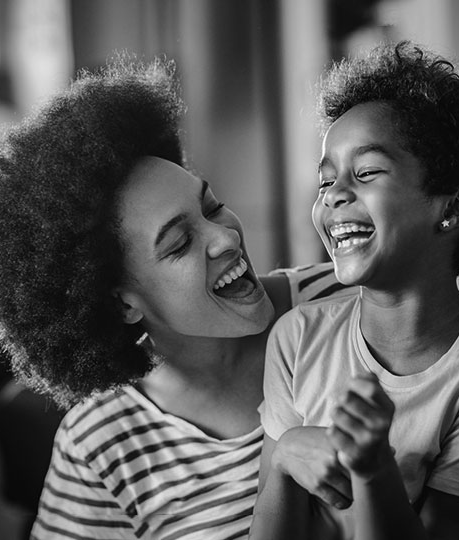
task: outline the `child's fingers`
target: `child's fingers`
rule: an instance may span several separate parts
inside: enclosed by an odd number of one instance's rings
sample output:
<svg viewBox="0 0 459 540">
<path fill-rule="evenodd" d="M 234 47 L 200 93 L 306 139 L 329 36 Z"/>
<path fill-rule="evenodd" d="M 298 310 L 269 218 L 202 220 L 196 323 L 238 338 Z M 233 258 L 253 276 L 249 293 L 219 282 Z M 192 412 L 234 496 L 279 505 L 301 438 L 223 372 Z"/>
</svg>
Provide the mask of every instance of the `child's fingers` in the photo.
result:
<svg viewBox="0 0 459 540">
<path fill-rule="evenodd" d="M 345 455 L 354 454 L 356 448 L 356 444 L 352 436 L 346 431 L 342 429 L 338 425 L 333 423 L 327 430 L 327 434 L 333 446 L 338 453 L 338 458 L 341 464 L 347 467 L 349 465 L 343 462 L 339 455 L 340 452 Z"/>
<path fill-rule="evenodd" d="M 373 373 L 368 373 L 368 374 L 355 377 L 350 380 L 347 390 L 347 392 L 352 392 L 360 397 L 374 407 L 381 407 L 393 413 L 394 407 L 393 403 L 381 387 L 377 378 Z"/>
<path fill-rule="evenodd" d="M 352 489 L 349 480 L 343 476 L 343 482 L 339 483 L 339 480 L 335 480 L 332 485 L 327 485 L 319 488 L 315 494 L 318 497 L 328 504 L 340 509 L 348 508 L 353 503 Z"/>
<path fill-rule="evenodd" d="M 334 426 L 338 427 L 342 431 L 354 438 L 363 430 L 367 429 L 367 422 L 368 424 L 373 420 L 363 415 L 354 414 L 352 410 L 346 405 L 338 405 L 331 414 L 331 419 Z M 363 401 L 363 406 L 360 410 L 364 409 L 366 404 Z"/>
<path fill-rule="evenodd" d="M 389 427 L 392 415 L 391 412 L 371 404 L 352 391 L 347 391 L 341 398 L 332 414 L 332 420 L 343 428 L 348 427 L 352 429 L 359 429 L 364 427 L 368 429 L 377 431 L 386 429 Z M 340 421 L 341 417 L 346 424 L 341 425 Z"/>
<path fill-rule="evenodd" d="M 349 413 L 341 407 L 337 407 L 332 416 L 332 428 L 328 431 L 336 436 L 331 440 L 335 448 L 346 452 L 355 452 L 358 450 L 364 452 L 366 448 L 370 448 L 376 444 L 382 439 L 390 426 L 390 422 L 384 422 L 382 418 L 368 420 L 368 425 L 365 424 L 358 418 Z"/>
<path fill-rule="evenodd" d="M 394 405 L 386 394 L 373 374 L 368 374 L 351 380 L 346 391 L 341 395 L 335 408 L 331 414 L 332 425 L 327 431 L 330 442 L 338 454 L 339 462 L 360 475 L 370 476 L 392 458 L 388 437 L 394 411 Z"/>
<path fill-rule="evenodd" d="M 367 475 L 372 474 L 383 466 L 394 453 L 387 440 L 382 439 L 367 429 L 360 429 L 353 431 L 347 431 L 336 424 L 332 424 L 327 430 L 327 434 L 332 445 L 337 453 L 338 460 L 343 466 L 355 471 L 359 474 Z"/>
</svg>

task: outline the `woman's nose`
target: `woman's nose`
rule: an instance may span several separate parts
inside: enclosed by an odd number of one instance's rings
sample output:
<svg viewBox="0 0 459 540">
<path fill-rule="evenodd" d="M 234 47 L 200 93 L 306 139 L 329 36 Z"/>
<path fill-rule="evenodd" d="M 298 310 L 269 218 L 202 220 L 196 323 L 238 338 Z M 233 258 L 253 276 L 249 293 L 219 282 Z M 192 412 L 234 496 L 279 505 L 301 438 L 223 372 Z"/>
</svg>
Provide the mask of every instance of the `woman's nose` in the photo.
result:
<svg viewBox="0 0 459 540">
<path fill-rule="evenodd" d="M 351 183 L 351 179 L 346 175 L 342 175 L 337 177 L 333 184 L 327 188 L 326 192 L 323 198 L 323 204 L 327 207 L 332 208 L 336 208 L 345 204 L 348 204 L 354 201 L 356 197 Z"/>
<path fill-rule="evenodd" d="M 241 237 L 239 233 L 236 229 L 228 227 L 222 224 L 208 222 L 208 242 L 207 249 L 208 255 L 212 258 L 216 258 L 227 252 L 235 252 L 241 250 Z"/>
</svg>

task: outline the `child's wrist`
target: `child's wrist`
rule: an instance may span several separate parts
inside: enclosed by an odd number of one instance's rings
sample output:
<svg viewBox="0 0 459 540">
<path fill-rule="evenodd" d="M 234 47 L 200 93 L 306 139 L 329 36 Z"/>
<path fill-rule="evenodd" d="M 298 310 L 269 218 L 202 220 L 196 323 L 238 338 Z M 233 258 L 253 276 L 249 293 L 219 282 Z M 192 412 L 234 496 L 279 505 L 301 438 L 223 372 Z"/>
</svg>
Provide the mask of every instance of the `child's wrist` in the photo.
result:
<svg viewBox="0 0 459 540">
<path fill-rule="evenodd" d="M 284 433 L 277 442 L 272 454 L 271 459 L 271 468 L 277 472 L 285 475 L 289 475 L 287 468 L 288 460 L 285 455 L 285 438 L 286 434 Z"/>
<path fill-rule="evenodd" d="M 358 479 L 361 483 L 368 484 L 373 482 L 377 482 L 392 472 L 394 468 L 398 468 L 397 464 L 394 457 L 394 454 L 389 445 L 388 447 L 383 449 L 373 462 L 371 467 L 363 467 L 349 468 L 354 479 Z"/>
</svg>

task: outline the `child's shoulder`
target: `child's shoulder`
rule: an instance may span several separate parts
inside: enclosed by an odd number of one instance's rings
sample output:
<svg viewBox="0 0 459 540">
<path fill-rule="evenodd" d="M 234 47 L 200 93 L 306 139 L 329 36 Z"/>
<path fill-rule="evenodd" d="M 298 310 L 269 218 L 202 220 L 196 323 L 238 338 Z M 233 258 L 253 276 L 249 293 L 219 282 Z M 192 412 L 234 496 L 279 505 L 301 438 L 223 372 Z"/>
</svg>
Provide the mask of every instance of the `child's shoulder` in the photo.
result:
<svg viewBox="0 0 459 540">
<path fill-rule="evenodd" d="M 315 317 L 321 314 L 336 314 L 343 311 L 352 310 L 359 301 L 359 293 L 354 289 L 349 289 L 345 294 L 344 290 L 341 295 L 303 302 L 291 310 L 292 312 L 296 312 L 295 317 Z"/>
<path fill-rule="evenodd" d="M 305 330 L 324 325 L 330 328 L 330 332 L 334 325 L 350 318 L 355 309 L 358 309 L 360 297 L 355 290 L 350 290 L 348 294 L 344 295 L 300 303 L 282 316 L 277 322 L 275 326 L 276 331 L 281 332 L 285 331 L 291 333 L 295 327 L 301 334 Z"/>
</svg>

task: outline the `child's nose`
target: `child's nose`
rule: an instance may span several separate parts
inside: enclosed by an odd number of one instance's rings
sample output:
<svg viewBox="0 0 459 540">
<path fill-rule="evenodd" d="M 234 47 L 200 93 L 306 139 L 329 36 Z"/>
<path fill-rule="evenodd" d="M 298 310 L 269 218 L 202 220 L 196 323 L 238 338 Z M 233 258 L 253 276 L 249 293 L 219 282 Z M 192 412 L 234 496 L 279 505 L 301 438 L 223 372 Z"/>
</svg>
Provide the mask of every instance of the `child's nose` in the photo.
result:
<svg viewBox="0 0 459 540">
<path fill-rule="evenodd" d="M 328 188 L 323 198 L 323 204 L 330 208 L 336 208 L 344 204 L 348 204 L 354 201 L 356 197 L 353 188 L 352 190 L 351 180 L 347 177 L 349 176 L 344 174 L 337 177 L 333 185 Z"/>
</svg>

